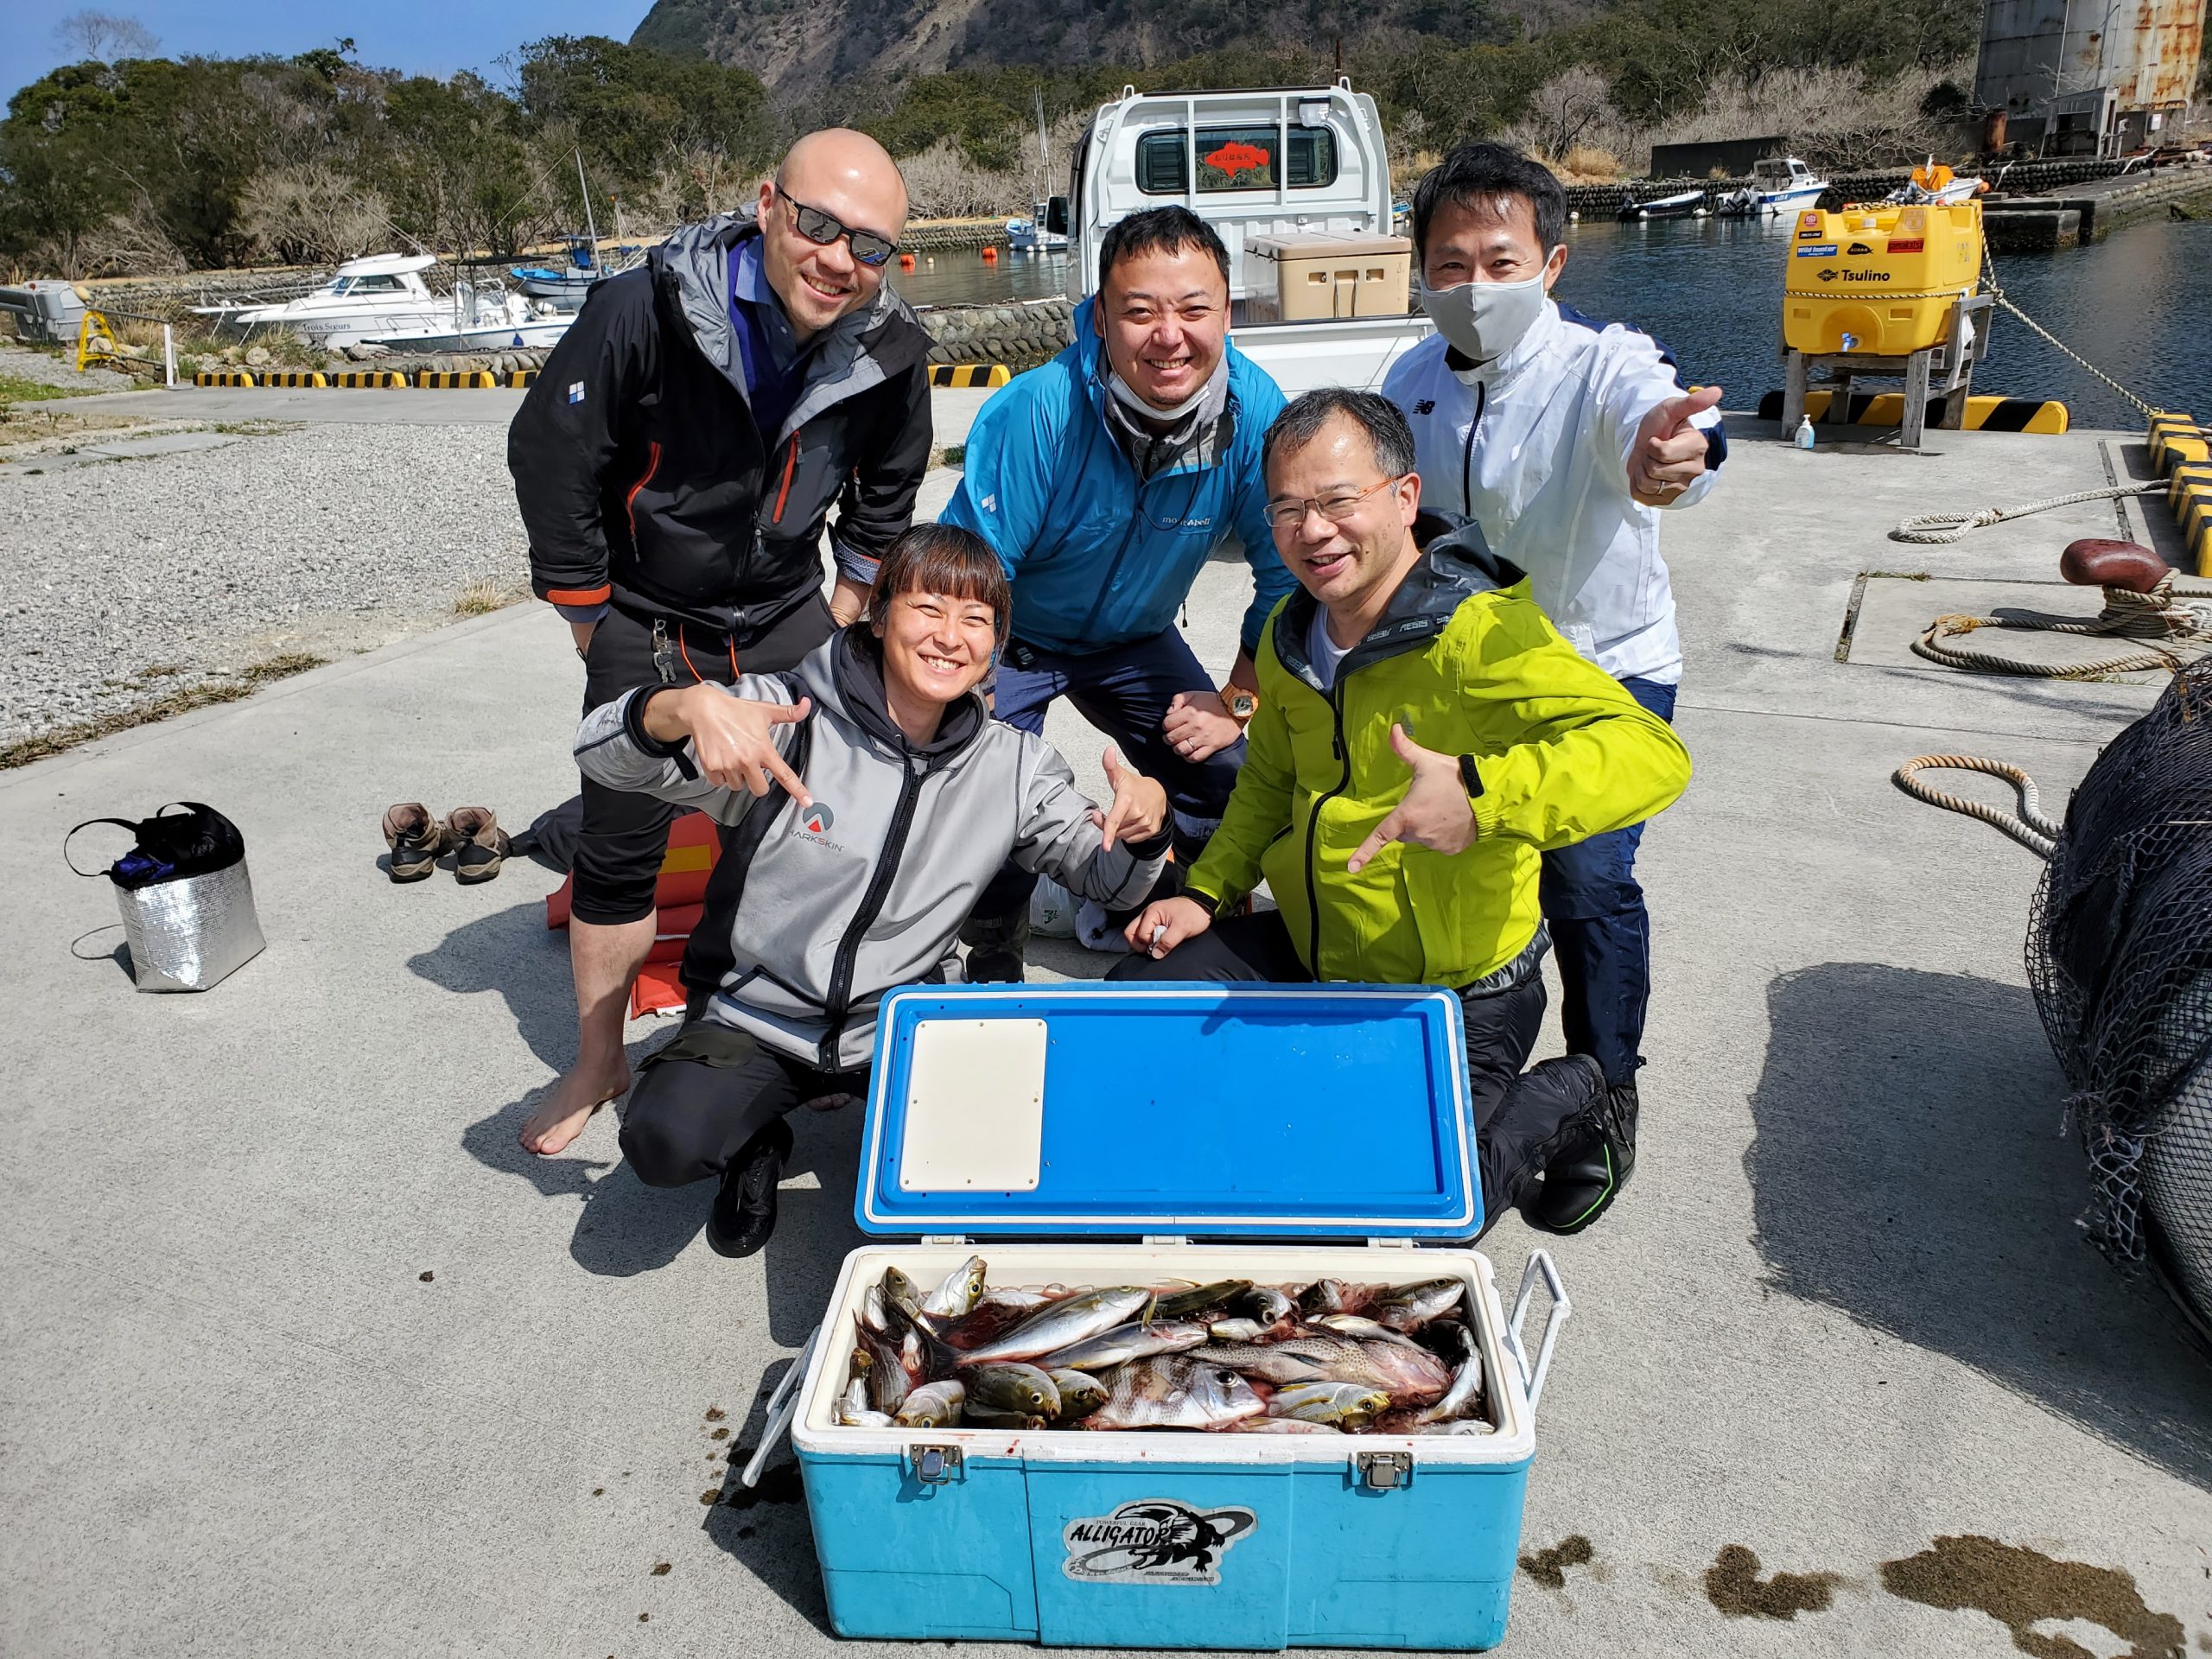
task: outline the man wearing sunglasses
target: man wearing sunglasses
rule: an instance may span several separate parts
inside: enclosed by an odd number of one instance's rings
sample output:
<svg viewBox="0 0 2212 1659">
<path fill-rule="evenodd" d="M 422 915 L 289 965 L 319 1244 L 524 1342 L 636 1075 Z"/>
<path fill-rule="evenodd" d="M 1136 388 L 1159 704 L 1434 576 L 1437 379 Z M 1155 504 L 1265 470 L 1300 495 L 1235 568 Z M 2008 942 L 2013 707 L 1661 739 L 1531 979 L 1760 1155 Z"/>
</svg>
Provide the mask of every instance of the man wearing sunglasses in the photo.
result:
<svg viewBox="0 0 2212 1659">
<path fill-rule="evenodd" d="M 908 210 L 905 186 L 893 158 L 865 134 L 830 129 L 801 138 L 748 209 L 678 229 L 638 268 L 601 281 L 533 385 L 510 430 L 509 462 L 529 538 L 534 591 L 562 610 L 586 667 L 587 711 L 645 684 L 733 683 L 739 675 L 787 671 L 862 610 L 880 555 L 908 524 L 932 444 L 925 334 L 883 279 Z M 585 779 L 569 938 L 581 1033 L 578 1060 L 521 1130 L 524 1147 L 548 1155 L 568 1146 L 597 1108 L 630 1086 L 623 1040 L 626 998 L 656 936 L 654 891 L 675 807 Z M 822 539 L 829 528 L 835 585 L 825 603 Z"/>
<path fill-rule="evenodd" d="M 1567 1233 L 1592 1224 L 1616 1198 L 1633 1160 L 1634 1122 L 1592 1056 L 1572 1052 L 1522 1072 L 1546 1007 L 1541 964 L 1550 944 L 1538 907 L 1544 854 L 1643 821 L 1678 798 L 1691 774 L 1688 755 L 1668 724 L 1567 642 L 1531 600 L 1529 576 L 1489 549 L 1480 526 L 1418 520 L 1422 490 L 1413 432 L 1396 406 L 1375 393 L 1324 389 L 1293 402 L 1267 434 L 1265 464 L 1273 540 L 1300 588 L 1269 617 L 1257 658 L 1260 699 L 1246 760 L 1218 830 L 1179 895 L 1149 905 L 1127 930 L 1135 957 L 1111 978 L 1283 982 L 1332 981 L 1448 986 L 1459 993 L 1487 1217 L 1518 1203 L 1535 1224 Z M 1228 911 L 1264 878 L 1281 908 L 1247 915 Z"/>
</svg>

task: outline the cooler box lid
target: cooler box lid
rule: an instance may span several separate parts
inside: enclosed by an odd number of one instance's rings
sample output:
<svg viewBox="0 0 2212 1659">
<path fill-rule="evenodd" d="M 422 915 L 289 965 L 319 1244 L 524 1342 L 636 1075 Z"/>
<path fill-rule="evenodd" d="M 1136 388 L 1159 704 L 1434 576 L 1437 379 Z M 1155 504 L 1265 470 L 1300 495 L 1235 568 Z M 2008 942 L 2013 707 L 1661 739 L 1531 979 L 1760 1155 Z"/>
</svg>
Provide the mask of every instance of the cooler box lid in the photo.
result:
<svg viewBox="0 0 2212 1659">
<path fill-rule="evenodd" d="M 1246 251 L 1261 257 L 1275 260 L 1293 260 L 1409 253 L 1411 246 L 1410 238 L 1376 232 L 1306 232 L 1276 233 L 1249 238 Z"/>
<path fill-rule="evenodd" d="M 1473 1237 L 1484 1225 L 1458 998 L 1447 990 L 1402 987 L 1075 982 L 1049 985 L 912 986 L 893 992 L 881 1005 L 855 1205 L 856 1223 L 870 1234 L 1061 1236 Z"/>
</svg>

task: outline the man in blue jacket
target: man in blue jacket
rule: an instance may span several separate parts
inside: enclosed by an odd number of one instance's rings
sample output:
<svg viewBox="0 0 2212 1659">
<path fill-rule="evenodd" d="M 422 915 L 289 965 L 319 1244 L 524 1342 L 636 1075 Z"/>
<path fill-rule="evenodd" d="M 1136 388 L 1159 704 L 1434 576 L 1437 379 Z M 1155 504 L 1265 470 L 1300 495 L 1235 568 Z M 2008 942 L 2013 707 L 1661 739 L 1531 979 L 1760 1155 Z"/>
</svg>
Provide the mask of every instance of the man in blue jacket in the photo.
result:
<svg viewBox="0 0 2212 1659">
<path fill-rule="evenodd" d="M 998 719 L 1039 734 L 1049 704 L 1063 694 L 1169 795 L 1179 858 L 1192 859 L 1221 817 L 1243 756 L 1242 730 L 1258 707 L 1254 653 L 1264 619 L 1294 585 L 1273 547 L 1260 458 L 1263 435 L 1285 401 L 1272 378 L 1228 344 L 1229 258 L 1215 231 L 1185 207 L 1165 207 L 1129 216 L 1109 230 L 1101 247 L 1099 291 L 1075 311 L 1075 342 L 1044 367 L 1020 377 L 987 402 L 969 435 L 963 479 L 941 518 L 982 536 L 1003 562 L 1013 585 L 1013 627 L 997 668 L 993 704 Z M 1227 686 L 1216 688 L 1174 623 L 1206 559 L 1233 535 L 1240 539 L 1255 584 Z M 1020 980 L 1033 875 L 1009 865 L 983 893 L 966 930 L 970 979 Z"/>
</svg>

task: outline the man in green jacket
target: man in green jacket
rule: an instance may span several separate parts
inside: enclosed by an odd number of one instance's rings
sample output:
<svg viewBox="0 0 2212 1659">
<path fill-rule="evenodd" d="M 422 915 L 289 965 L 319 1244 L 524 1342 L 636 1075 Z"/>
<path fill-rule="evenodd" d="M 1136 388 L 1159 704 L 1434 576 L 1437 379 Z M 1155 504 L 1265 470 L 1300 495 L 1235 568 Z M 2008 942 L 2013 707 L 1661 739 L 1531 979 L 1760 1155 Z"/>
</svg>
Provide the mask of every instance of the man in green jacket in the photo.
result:
<svg viewBox="0 0 2212 1659">
<path fill-rule="evenodd" d="M 1263 452 L 1273 540 L 1300 588 L 1274 611 L 1262 635 L 1259 711 L 1248 729 L 1248 754 L 1218 831 L 1188 874 L 1184 894 L 1149 905 L 1128 929 L 1134 955 L 1114 978 L 1441 984 L 1459 993 L 1487 1215 L 1522 1202 L 1531 1222 L 1558 1232 L 1580 1231 L 1610 1205 L 1633 1165 L 1634 1121 L 1613 1103 L 1600 1067 L 1587 1056 L 1565 1055 L 1522 1072 L 1546 1006 L 1540 963 L 1549 945 L 1537 898 L 1541 852 L 1643 821 L 1677 798 L 1690 778 L 1689 757 L 1672 729 L 1570 646 L 1531 601 L 1524 573 L 1491 552 L 1471 523 L 1420 545 L 1414 438 L 1396 406 L 1370 393 L 1324 388 L 1299 397 L 1273 423 Z M 1265 878 L 1280 909 L 1243 916 L 1222 913 Z"/>
</svg>

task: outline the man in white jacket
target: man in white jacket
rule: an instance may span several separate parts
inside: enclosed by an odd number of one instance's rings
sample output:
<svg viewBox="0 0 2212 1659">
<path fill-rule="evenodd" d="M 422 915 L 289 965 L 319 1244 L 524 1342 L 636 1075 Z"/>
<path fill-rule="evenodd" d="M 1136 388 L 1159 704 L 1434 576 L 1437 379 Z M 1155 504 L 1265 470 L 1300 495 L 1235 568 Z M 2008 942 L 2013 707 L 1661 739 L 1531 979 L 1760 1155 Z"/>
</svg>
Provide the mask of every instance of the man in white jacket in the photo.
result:
<svg viewBox="0 0 2212 1659">
<path fill-rule="evenodd" d="M 1543 166 L 1498 144 L 1459 147 L 1421 181 L 1412 206 L 1418 297 L 1438 329 L 1393 365 L 1382 391 L 1405 411 L 1415 435 L 1425 505 L 1478 521 L 1496 553 L 1529 573 L 1534 599 L 1577 650 L 1617 677 L 1646 709 L 1671 720 L 1682 661 L 1674 604 L 1658 543 L 1662 512 L 1695 503 L 1712 489 L 1727 448 L 1714 386 L 1688 391 L 1670 356 L 1646 334 L 1622 325 L 1598 324 L 1548 297 L 1566 262 L 1564 190 Z M 1649 977 L 1649 921 L 1633 868 L 1640 825 L 1545 854 L 1540 894 L 1563 980 L 1562 1020 L 1569 1049 L 1597 1058 L 1632 1122 Z"/>
</svg>

